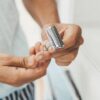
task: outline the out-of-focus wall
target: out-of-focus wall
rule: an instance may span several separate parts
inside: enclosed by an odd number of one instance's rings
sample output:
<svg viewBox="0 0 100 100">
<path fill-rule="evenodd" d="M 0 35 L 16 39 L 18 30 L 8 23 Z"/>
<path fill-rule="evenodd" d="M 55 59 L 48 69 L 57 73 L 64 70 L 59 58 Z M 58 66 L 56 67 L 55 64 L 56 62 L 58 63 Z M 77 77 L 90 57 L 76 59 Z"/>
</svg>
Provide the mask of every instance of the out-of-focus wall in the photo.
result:
<svg viewBox="0 0 100 100">
<path fill-rule="evenodd" d="M 58 9 L 61 22 L 66 23 L 73 23 L 74 21 L 75 5 L 75 0 L 62 0 L 64 1 L 60 0 L 56 0 L 58 5 Z"/>
<path fill-rule="evenodd" d="M 100 25 L 100 0 L 76 0 L 75 3 L 75 21 L 78 23 L 83 23 L 88 24 L 93 26 L 94 25 Z"/>
</svg>

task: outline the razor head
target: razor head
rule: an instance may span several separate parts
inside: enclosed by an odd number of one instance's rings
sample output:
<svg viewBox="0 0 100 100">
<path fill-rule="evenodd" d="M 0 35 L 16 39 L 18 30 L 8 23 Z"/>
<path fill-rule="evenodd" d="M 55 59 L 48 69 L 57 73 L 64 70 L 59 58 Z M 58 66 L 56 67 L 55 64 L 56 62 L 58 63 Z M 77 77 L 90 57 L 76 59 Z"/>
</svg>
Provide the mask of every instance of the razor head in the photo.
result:
<svg viewBox="0 0 100 100">
<path fill-rule="evenodd" d="M 50 26 L 45 29 L 47 34 L 47 36 L 51 45 L 56 49 L 60 49 L 64 47 L 64 44 L 55 26 L 53 25 L 54 26 Z"/>
</svg>

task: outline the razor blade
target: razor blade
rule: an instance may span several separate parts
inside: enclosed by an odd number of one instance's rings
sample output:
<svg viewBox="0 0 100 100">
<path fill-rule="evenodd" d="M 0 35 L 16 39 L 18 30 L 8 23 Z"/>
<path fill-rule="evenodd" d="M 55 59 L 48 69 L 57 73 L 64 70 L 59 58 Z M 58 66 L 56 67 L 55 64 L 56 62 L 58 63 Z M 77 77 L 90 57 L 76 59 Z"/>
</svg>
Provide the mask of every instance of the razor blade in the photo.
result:
<svg viewBox="0 0 100 100">
<path fill-rule="evenodd" d="M 47 34 L 48 39 L 51 45 L 52 46 L 56 49 L 60 49 L 64 47 L 64 44 L 55 26 L 50 26 L 45 29 Z"/>
</svg>

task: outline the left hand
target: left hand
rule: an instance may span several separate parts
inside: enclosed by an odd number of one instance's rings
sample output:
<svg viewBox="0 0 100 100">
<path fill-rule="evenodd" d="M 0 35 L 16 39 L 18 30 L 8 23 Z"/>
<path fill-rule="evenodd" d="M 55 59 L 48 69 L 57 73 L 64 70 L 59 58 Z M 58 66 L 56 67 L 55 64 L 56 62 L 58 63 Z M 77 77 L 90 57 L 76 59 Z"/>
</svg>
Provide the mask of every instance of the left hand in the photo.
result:
<svg viewBox="0 0 100 100">
<path fill-rule="evenodd" d="M 61 24 L 57 23 L 59 24 L 52 24 L 55 25 L 64 43 L 64 48 L 61 50 L 54 53 L 53 56 L 54 57 L 57 64 L 61 66 L 68 66 L 76 57 L 80 46 L 83 42 L 83 40 L 81 32 L 82 32 L 80 27 L 76 25 L 68 24 Z M 45 40 L 49 40 L 48 39 L 45 32 L 43 30 L 42 35 L 43 42 Z M 44 28 L 48 27 L 49 26 L 51 25 L 46 25 Z"/>
<path fill-rule="evenodd" d="M 4 54 L 0 54 L 0 84 L 1 82 L 3 83 L 18 87 L 25 84 L 30 82 L 32 81 L 40 78 L 46 74 L 47 68 L 50 62 L 52 52 L 50 50 L 50 54 L 49 51 L 41 51 L 37 53 L 36 53 L 37 51 L 35 50 L 39 50 L 38 47 L 38 45 L 37 45 L 31 48 L 32 53 L 31 51 L 30 53 L 30 56 L 25 57 L 21 57 L 20 55 L 20 57 L 11 55 Z"/>
</svg>

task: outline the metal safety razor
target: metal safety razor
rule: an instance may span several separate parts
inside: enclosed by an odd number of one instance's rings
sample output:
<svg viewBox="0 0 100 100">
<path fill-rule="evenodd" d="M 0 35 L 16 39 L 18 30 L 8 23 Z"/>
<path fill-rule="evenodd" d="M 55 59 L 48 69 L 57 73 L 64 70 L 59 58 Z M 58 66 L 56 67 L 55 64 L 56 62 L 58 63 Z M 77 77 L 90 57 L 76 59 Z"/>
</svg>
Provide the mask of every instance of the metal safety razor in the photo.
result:
<svg viewBox="0 0 100 100">
<path fill-rule="evenodd" d="M 64 47 L 64 44 L 55 26 L 53 25 L 54 26 L 50 26 L 45 29 L 47 34 L 47 36 L 51 45 L 56 49 L 59 49 Z"/>
<path fill-rule="evenodd" d="M 55 26 L 53 25 L 51 26 L 50 26 L 45 29 L 47 36 L 47 37 L 49 41 L 50 42 L 46 45 L 45 46 L 45 50 L 48 50 L 49 47 L 53 47 L 57 50 L 64 48 L 64 43 L 61 38 Z M 64 71 L 68 70 L 67 66 L 63 67 L 65 66 L 61 67 Z M 55 100 L 55 96 L 54 99 Z"/>
</svg>

